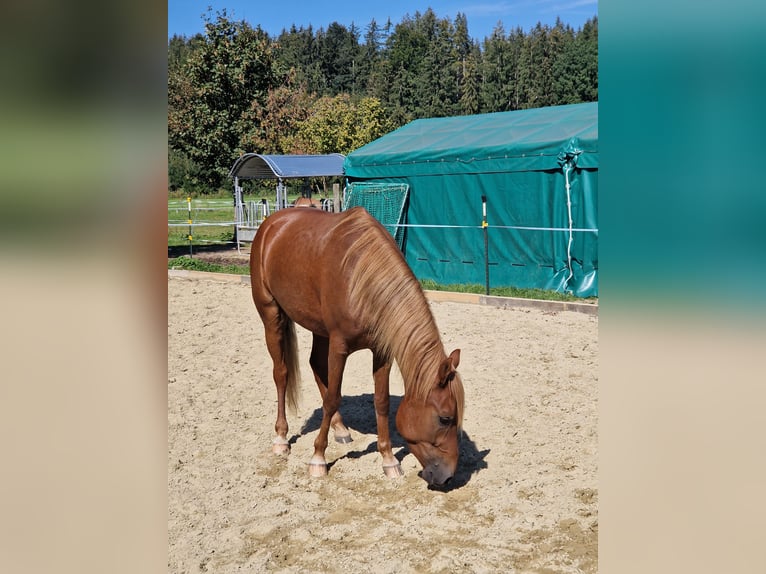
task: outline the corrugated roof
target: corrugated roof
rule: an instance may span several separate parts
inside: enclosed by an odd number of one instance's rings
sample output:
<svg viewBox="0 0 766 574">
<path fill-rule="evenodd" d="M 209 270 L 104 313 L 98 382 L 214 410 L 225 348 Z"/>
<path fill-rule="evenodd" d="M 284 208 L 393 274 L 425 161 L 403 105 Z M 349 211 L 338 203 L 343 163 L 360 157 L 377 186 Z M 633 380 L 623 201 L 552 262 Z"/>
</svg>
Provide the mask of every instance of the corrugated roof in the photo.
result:
<svg viewBox="0 0 766 574">
<path fill-rule="evenodd" d="M 266 155 L 249 153 L 241 156 L 234 163 L 229 173 L 230 178 L 237 177 L 241 179 L 280 179 L 329 176 L 343 176 L 343 167 L 345 156 L 341 154 L 309 155 Z"/>
</svg>

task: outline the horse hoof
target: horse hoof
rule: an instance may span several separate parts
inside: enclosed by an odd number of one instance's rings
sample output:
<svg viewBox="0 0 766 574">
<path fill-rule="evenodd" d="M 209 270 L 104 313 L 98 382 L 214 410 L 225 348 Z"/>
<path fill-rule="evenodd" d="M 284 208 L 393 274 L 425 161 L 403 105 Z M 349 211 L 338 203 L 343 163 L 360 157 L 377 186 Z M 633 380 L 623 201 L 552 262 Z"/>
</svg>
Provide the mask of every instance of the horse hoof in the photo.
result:
<svg viewBox="0 0 766 574">
<path fill-rule="evenodd" d="M 308 463 L 309 471 L 309 475 L 314 478 L 323 477 L 327 475 L 327 465 L 324 463 Z"/>
<path fill-rule="evenodd" d="M 405 476 L 400 464 L 394 464 L 396 465 L 382 466 L 386 477 L 391 478 L 395 478 Z"/>
<path fill-rule="evenodd" d="M 288 441 L 279 437 L 274 439 L 272 446 L 272 451 L 274 454 L 283 455 L 290 453 L 290 445 Z"/>
<path fill-rule="evenodd" d="M 353 442 L 351 435 L 340 435 L 342 436 L 335 435 L 335 441 L 342 444 L 347 444 Z"/>
<path fill-rule="evenodd" d="M 290 445 L 275 444 L 273 445 L 272 446 L 272 450 L 273 454 L 282 455 L 286 455 L 290 453 Z"/>
</svg>

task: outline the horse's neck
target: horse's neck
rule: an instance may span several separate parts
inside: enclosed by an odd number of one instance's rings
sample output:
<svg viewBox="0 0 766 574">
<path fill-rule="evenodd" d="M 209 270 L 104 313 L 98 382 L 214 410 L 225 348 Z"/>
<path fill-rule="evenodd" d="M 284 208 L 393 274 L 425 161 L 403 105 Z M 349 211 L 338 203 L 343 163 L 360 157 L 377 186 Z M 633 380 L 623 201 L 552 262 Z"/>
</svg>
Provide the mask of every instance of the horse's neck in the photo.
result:
<svg viewBox="0 0 766 574">
<path fill-rule="evenodd" d="M 423 299 L 423 309 L 418 309 L 415 313 L 393 312 L 395 322 L 398 323 L 394 332 L 398 334 L 396 340 L 392 340 L 388 346 L 390 354 L 396 361 L 402 374 L 405 386 L 405 394 L 409 390 L 422 391 L 423 387 L 432 384 L 434 376 L 444 355 L 443 347 L 440 339 L 438 330 L 427 302 Z"/>
</svg>

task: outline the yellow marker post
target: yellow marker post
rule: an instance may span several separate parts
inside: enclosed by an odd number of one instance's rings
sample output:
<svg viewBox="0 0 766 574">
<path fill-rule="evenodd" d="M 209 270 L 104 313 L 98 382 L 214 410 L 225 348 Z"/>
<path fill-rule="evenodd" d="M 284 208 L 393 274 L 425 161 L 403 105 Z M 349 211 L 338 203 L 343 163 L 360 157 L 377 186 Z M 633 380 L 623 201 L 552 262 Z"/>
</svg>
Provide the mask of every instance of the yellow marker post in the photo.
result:
<svg viewBox="0 0 766 574">
<path fill-rule="evenodd" d="M 187 221 L 189 225 L 188 237 L 190 253 L 190 257 L 194 256 L 193 255 L 192 250 L 192 218 L 191 197 L 187 196 L 188 219 Z"/>
</svg>

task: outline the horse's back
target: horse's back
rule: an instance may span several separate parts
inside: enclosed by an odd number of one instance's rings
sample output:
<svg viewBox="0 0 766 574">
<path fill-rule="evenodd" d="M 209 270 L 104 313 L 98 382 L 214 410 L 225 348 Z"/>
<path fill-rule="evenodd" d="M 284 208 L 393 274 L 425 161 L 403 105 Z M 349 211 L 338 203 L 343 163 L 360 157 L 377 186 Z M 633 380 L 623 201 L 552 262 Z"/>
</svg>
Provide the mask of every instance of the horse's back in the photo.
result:
<svg viewBox="0 0 766 574">
<path fill-rule="evenodd" d="M 339 225 L 350 218 L 355 219 L 363 218 L 375 221 L 366 211 L 360 208 L 354 208 L 346 212 L 334 213 L 322 210 L 289 208 L 281 210 L 270 216 L 263 222 L 255 236 L 251 252 L 251 263 L 255 254 L 259 254 L 264 260 L 274 257 L 287 257 L 286 252 L 295 254 L 292 258 L 322 258 L 327 251 L 331 256 L 349 248 L 352 241 L 344 241 L 344 236 L 335 232 Z"/>
<path fill-rule="evenodd" d="M 281 210 L 270 216 L 261 224 L 254 240 L 252 253 L 265 250 L 278 252 L 283 249 L 294 251 L 301 247 L 301 252 L 317 256 L 322 255 L 321 251 L 329 251 L 333 255 L 351 248 L 355 239 L 353 229 L 381 225 L 367 211 L 360 207 L 355 207 L 345 212 L 335 213 L 322 210 L 289 208 Z"/>
<path fill-rule="evenodd" d="M 353 248 L 354 234 L 344 233 L 345 223 L 352 222 L 374 224 L 375 220 L 365 211 L 354 209 L 340 213 L 331 213 L 320 210 L 291 208 L 278 211 L 267 218 L 257 232 L 251 249 L 250 268 L 254 302 L 259 309 L 275 302 L 295 321 L 315 333 L 326 334 L 328 329 L 328 307 L 345 308 L 345 300 L 348 294 L 348 279 L 343 264 L 345 254 Z"/>
</svg>

